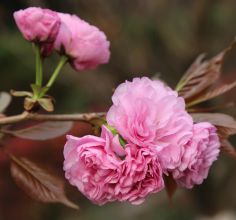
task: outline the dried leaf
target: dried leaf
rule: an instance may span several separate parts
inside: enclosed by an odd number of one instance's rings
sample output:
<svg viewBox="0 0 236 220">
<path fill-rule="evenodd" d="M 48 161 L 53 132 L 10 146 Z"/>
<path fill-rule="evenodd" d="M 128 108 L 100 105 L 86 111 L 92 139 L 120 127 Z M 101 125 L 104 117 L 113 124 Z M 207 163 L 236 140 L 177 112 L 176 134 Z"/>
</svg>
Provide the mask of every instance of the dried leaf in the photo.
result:
<svg viewBox="0 0 236 220">
<path fill-rule="evenodd" d="M 232 145 L 228 140 L 222 140 L 221 143 L 221 150 L 225 153 L 232 158 L 236 160 L 236 151 L 234 147 Z"/>
<path fill-rule="evenodd" d="M 19 91 L 11 90 L 10 92 L 12 96 L 19 97 L 27 97 L 25 96 L 29 97 L 32 97 L 34 95 L 30 92 L 26 91 Z"/>
<path fill-rule="evenodd" d="M 235 82 L 228 84 L 224 84 L 219 86 L 215 88 L 209 89 L 209 91 L 203 92 L 205 93 L 195 98 L 193 99 L 195 100 L 187 104 L 187 107 L 191 107 L 192 106 L 200 103 L 211 99 L 216 97 L 230 90 L 236 86 L 236 80 Z"/>
<path fill-rule="evenodd" d="M 226 138 L 231 135 L 236 134 L 236 122 L 234 118 L 228 115 L 220 113 L 192 113 L 191 116 L 192 116 L 194 121 L 197 122 L 209 122 L 216 126 L 217 127 L 217 131 L 220 137 L 222 138 Z"/>
<path fill-rule="evenodd" d="M 171 200 L 173 196 L 177 189 L 177 184 L 176 182 L 171 175 L 167 176 L 164 176 L 165 187 L 169 198 Z"/>
<path fill-rule="evenodd" d="M 28 111 L 29 111 L 35 106 L 36 100 L 32 99 L 33 98 L 26 97 L 24 100 L 24 109 Z"/>
<path fill-rule="evenodd" d="M 18 130 L 4 130 L 4 132 L 21 138 L 33 140 L 45 140 L 55 138 L 59 136 L 63 135 L 69 131 L 72 128 L 73 122 L 69 121 L 61 122 L 57 121 L 53 122 L 47 121 L 49 122 L 43 122 L 27 128 Z"/>
<path fill-rule="evenodd" d="M 106 124 L 106 119 L 104 115 L 103 116 L 96 118 L 91 119 L 90 122 L 91 124 L 96 125 L 101 127 L 103 124 Z"/>
<path fill-rule="evenodd" d="M 184 75 L 178 84 L 176 88 L 176 90 L 180 93 L 178 94 L 186 99 L 189 99 L 200 93 L 205 89 L 214 83 L 219 77 L 221 73 L 221 70 L 225 55 L 233 46 L 235 42 L 233 42 L 230 46 L 214 57 L 212 59 L 203 61 L 204 56 L 203 54 L 198 57 L 190 67 Z"/>
<path fill-rule="evenodd" d="M 38 100 L 39 105 L 44 109 L 49 112 L 55 111 L 54 110 L 54 106 L 52 100 L 49 98 L 42 98 Z"/>
<path fill-rule="evenodd" d="M 90 124 L 91 124 L 93 129 L 93 133 L 98 136 L 100 135 L 101 131 L 101 129 L 102 125 L 107 124 L 105 117 L 101 117 L 99 118 L 95 118 L 91 120 L 90 119 Z"/>
<path fill-rule="evenodd" d="M 9 105 L 11 101 L 11 97 L 9 93 L 5 92 L 0 92 L 0 113 L 5 111 L 5 110 Z"/>
<path fill-rule="evenodd" d="M 77 209 L 79 207 L 70 201 L 69 201 L 65 194 L 64 188 L 64 184 L 62 180 L 48 172 L 29 160 L 24 158 L 17 158 L 14 156 L 10 155 L 11 161 L 11 174 L 13 178 L 21 189 L 32 198 L 38 201 L 49 203 L 59 202 L 69 207 Z"/>
</svg>

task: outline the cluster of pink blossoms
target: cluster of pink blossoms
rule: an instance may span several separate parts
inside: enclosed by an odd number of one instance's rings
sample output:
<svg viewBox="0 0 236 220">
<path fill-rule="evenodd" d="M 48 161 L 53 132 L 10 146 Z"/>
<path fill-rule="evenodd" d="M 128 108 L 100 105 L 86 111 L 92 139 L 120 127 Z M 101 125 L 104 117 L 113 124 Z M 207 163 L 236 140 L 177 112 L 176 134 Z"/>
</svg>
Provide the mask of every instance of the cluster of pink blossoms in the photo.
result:
<svg viewBox="0 0 236 220">
<path fill-rule="evenodd" d="M 180 187 L 192 188 L 196 184 L 201 184 L 206 177 L 212 164 L 218 158 L 220 144 L 215 128 L 211 123 L 205 122 L 194 124 L 190 115 L 186 112 L 184 99 L 178 96 L 177 92 L 172 90 L 160 81 L 144 78 L 136 78 L 131 82 L 122 83 L 116 90 L 112 98 L 113 104 L 107 114 L 107 122 L 109 126 L 103 125 L 100 137 L 90 135 L 79 138 L 71 136 L 67 136 L 67 142 L 64 149 L 64 158 L 65 156 L 64 168 L 66 177 L 72 185 L 74 185 L 88 198 L 95 203 L 101 205 L 111 201 L 128 201 L 134 204 L 139 204 L 143 202 L 147 196 L 153 193 L 161 191 L 165 186 L 163 175 L 171 175 Z"/>
<path fill-rule="evenodd" d="M 77 16 L 73 15 L 55 12 L 48 9 L 44 9 L 36 7 L 31 7 L 24 10 L 20 10 L 14 13 L 14 17 L 17 25 L 26 40 L 33 42 L 41 46 L 41 51 L 43 56 L 49 56 L 52 52 L 54 50 L 58 51 L 61 55 L 66 55 L 69 59 L 69 61 L 73 67 L 77 70 L 91 69 L 96 67 L 97 65 L 107 63 L 109 59 L 110 55 L 109 47 L 110 43 L 106 40 L 106 35 L 96 27 L 89 24 L 81 19 Z"/>
</svg>

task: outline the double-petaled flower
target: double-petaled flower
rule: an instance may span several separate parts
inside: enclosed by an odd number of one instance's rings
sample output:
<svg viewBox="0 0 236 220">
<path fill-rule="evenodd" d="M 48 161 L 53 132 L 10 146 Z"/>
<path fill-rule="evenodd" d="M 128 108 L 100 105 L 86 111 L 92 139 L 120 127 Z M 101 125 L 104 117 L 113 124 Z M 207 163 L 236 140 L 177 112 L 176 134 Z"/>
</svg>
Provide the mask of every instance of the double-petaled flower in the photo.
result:
<svg viewBox="0 0 236 220">
<path fill-rule="evenodd" d="M 64 156 L 65 158 L 64 169 L 66 173 L 66 178 L 91 200 L 100 205 L 110 201 L 128 201 L 134 204 L 139 204 L 143 202 L 147 196 L 153 193 L 158 192 L 164 188 L 163 175 L 171 175 L 180 186 L 190 188 L 197 184 L 201 184 L 206 177 L 212 164 L 218 158 L 220 144 L 215 127 L 209 123 L 202 123 L 194 124 L 190 115 L 186 112 L 184 100 L 175 92 L 161 82 L 144 77 L 142 78 L 136 78 L 131 82 L 122 83 L 115 91 L 112 98 L 113 104 L 107 114 L 108 128 L 112 128 L 118 134 L 113 135 L 106 127 L 103 127 L 101 137 L 87 136 L 80 138 L 69 136 L 65 147 Z M 122 146 L 119 141 L 119 135 L 126 142 Z"/>
</svg>

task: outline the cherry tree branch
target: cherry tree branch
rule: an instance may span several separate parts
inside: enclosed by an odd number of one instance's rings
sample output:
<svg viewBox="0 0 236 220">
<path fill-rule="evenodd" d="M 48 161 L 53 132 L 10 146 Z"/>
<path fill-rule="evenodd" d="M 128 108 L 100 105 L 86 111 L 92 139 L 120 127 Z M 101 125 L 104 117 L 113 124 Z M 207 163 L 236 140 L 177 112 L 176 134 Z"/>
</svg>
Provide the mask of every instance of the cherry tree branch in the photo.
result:
<svg viewBox="0 0 236 220">
<path fill-rule="evenodd" d="M 31 113 L 26 111 L 22 113 L 21 114 L 7 117 L 0 118 L 0 125 L 14 124 L 20 122 L 29 120 L 40 121 L 78 121 L 90 123 L 91 120 L 105 116 L 106 113 L 104 112 L 94 113 L 90 113 L 70 114 L 45 114 Z"/>
</svg>

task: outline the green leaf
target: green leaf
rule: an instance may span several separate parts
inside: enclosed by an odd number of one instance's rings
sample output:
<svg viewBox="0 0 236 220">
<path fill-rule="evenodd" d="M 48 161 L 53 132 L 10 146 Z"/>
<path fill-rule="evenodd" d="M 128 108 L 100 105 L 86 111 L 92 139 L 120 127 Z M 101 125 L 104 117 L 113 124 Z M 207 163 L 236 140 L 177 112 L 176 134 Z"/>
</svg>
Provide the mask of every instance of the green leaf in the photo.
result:
<svg viewBox="0 0 236 220">
<path fill-rule="evenodd" d="M 117 130 L 113 127 L 107 124 L 105 126 L 110 130 L 113 135 L 115 135 L 119 134 Z"/>
<path fill-rule="evenodd" d="M 69 121 L 62 122 L 56 121 L 49 121 L 47 122 L 43 122 L 24 129 L 16 130 L 4 130 L 4 133 L 10 134 L 21 138 L 33 140 L 45 140 L 55 138 L 63 135 L 69 131 L 72 127 L 73 126 L 73 122 Z"/>
<path fill-rule="evenodd" d="M 32 198 L 38 201 L 49 203 L 53 203 L 58 202 L 63 204 L 71 208 L 78 209 L 78 206 L 72 202 L 68 200 L 65 193 L 63 180 L 56 176 L 34 163 L 24 158 L 17 158 L 10 154 L 11 162 L 11 174 L 17 185 L 27 194 Z"/>
<path fill-rule="evenodd" d="M 45 86 L 46 87 L 42 87 L 40 86 L 35 84 L 31 84 L 32 92 L 33 90 L 34 97 L 36 100 L 43 97 L 49 89 L 49 88 Z"/>
<path fill-rule="evenodd" d="M 9 93 L 5 92 L 0 92 L 0 113 L 5 111 L 5 110 L 9 105 L 11 103 L 11 99 L 12 99 Z"/>
<path fill-rule="evenodd" d="M 42 87 L 40 91 L 39 97 L 41 98 L 42 97 L 46 94 L 49 89 L 49 87 L 48 87 L 44 86 L 46 87 Z"/>
<path fill-rule="evenodd" d="M 31 84 L 31 87 L 34 95 L 38 96 L 40 94 L 41 90 L 41 86 L 35 84 Z"/>
<path fill-rule="evenodd" d="M 125 147 L 126 143 L 126 142 L 119 134 L 119 141 L 122 147 Z"/>
<path fill-rule="evenodd" d="M 115 128 L 111 126 L 106 123 L 105 125 L 111 132 L 114 136 L 117 135 L 118 135 L 119 141 L 122 147 L 125 147 L 126 143 L 126 141 L 124 139 L 118 132 Z"/>
</svg>

